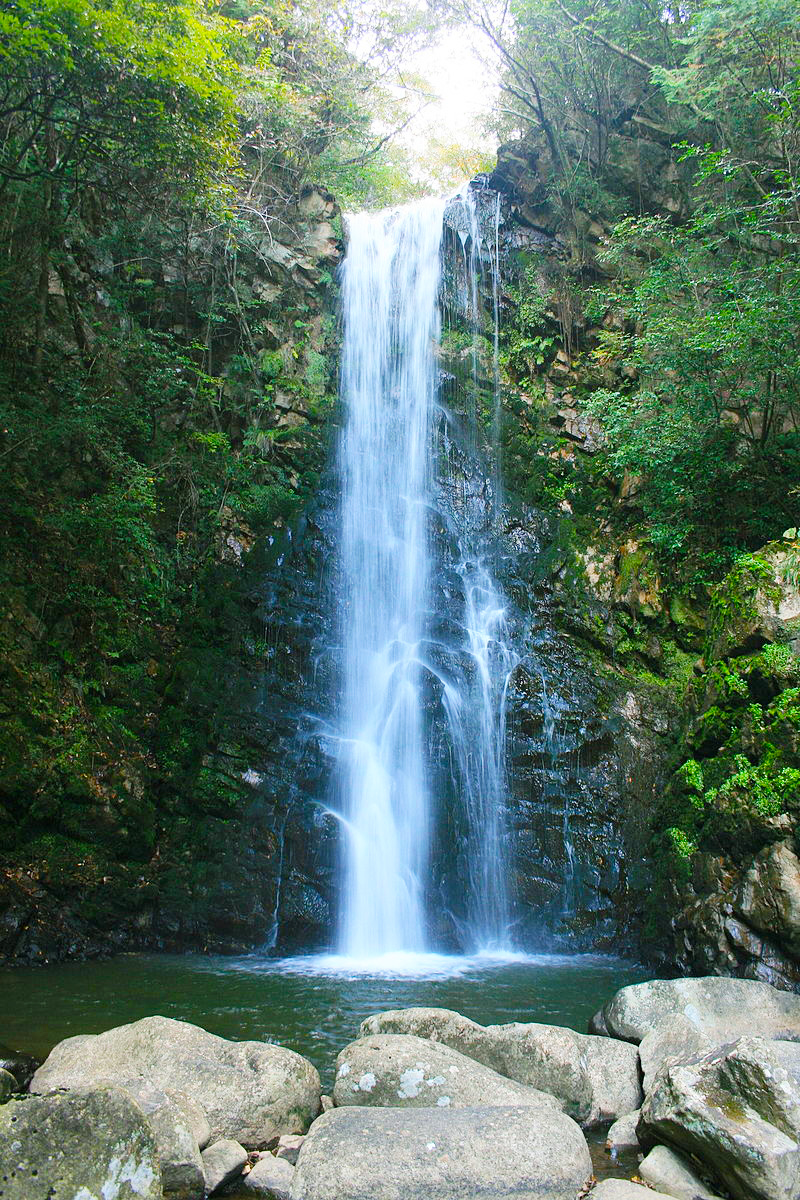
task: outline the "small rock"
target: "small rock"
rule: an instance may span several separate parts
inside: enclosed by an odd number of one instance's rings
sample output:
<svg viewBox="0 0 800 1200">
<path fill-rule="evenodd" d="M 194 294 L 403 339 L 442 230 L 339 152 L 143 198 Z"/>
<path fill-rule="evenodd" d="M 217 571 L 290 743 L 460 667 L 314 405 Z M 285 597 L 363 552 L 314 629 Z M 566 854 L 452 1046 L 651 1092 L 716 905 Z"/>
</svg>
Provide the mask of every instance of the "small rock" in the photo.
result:
<svg viewBox="0 0 800 1200">
<path fill-rule="evenodd" d="M 279 1139 L 277 1148 L 275 1152 L 275 1157 L 285 1160 L 293 1166 L 296 1164 L 298 1155 L 305 1139 L 303 1135 L 282 1135 Z"/>
<path fill-rule="evenodd" d="M 612 1124 L 608 1131 L 606 1141 L 606 1149 L 613 1155 L 621 1151 L 634 1150 L 639 1149 L 639 1144 L 636 1129 L 640 1115 L 639 1109 L 620 1118 Z"/>
<path fill-rule="evenodd" d="M 321 1097 L 321 1108 L 322 1112 L 327 1112 L 331 1110 L 335 1107 L 333 1099 L 331 1096 L 323 1094 Z"/>
<path fill-rule="evenodd" d="M 246 1198 L 259 1196 L 268 1197 L 272 1200 L 290 1200 L 290 1190 L 294 1176 L 294 1167 L 286 1160 L 267 1154 L 260 1159 L 253 1168 L 243 1179 L 241 1186 L 241 1195 Z"/>
<path fill-rule="evenodd" d="M 595 1188 L 588 1195 L 587 1200 L 657 1200 L 655 1194 L 647 1187 L 636 1184 L 632 1182 L 616 1179 L 606 1179 L 597 1184 Z"/>
<path fill-rule="evenodd" d="M 0 1108 L 0 1185 L 3 1200 L 44 1200 L 48 1197 L 119 1200 L 162 1200 L 161 1173 L 155 1137 L 139 1105 L 121 1088 L 77 1089 L 66 1093 L 10 1100 Z"/>
<path fill-rule="evenodd" d="M 0 1068 L 0 1103 L 4 1103 L 7 1100 L 16 1092 L 20 1091 L 16 1078 L 7 1070 Z"/>
<path fill-rule="evenodd" d="M 708 1190 L 696 1174 L 688 1159 L 664 1146 L 655 1146 L 639 1165 L 639 1173 L 642 1179 L 657 1191 L 680 1200 L 719 1200 L 718 1196 Z"/>
<path fill-rule="evenodd" d="M 205 1174 L 205 1184 L 207 1193 L 212 1194 L 225 1184 L 239 1176 L 248 1161 L 247 1151 L 239 1144 L 231 1139 L 222 1139 L 207 1147 L 202 1153 L 202 1161 Z"/>
<path fill-rule="evenodd" d="M 0 1043 L 0 1067 L 13 1075 L 19 1086 L 23 1090 L 27 1088 L 37 1068 L 41 1065 L 40 1061 L 32 1056 L 14 1051 Z"/>
</svg>

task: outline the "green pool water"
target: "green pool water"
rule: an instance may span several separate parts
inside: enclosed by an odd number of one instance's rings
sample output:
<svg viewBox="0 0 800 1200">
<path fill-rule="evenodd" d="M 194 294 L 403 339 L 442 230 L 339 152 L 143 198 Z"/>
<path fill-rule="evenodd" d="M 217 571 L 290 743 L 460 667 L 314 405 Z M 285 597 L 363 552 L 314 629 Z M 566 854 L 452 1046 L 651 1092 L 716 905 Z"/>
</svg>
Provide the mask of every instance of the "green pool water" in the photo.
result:
<svg viewBox="0 0 800 1200">
<path fill-rule="evenodd" d="M 360 1022 L 369 1014 L 392 1008 L 422 1005 L 452 1008 L 482 1023 L 533 1021 L 567 1026 L 585 1032 L 589 1018 L 619 987 L 648 978 L 646 969 L 630 962 L 599 956 L 535 956 L 517 960 L 452 959 L 429 956 L 399 965 L 381 963 L 371 975 L 368 965 L 317 957 L 282 960 L 253 956 L 235 958 L 193 955 L 122 955 L 108 961 L 0 970 L 0 1043 L 43 1058 L 57 1041 L 79 1033 L 94 1033 L 153 1014 L 186 1020 L 227 1038 L 277 1041 L 311 1058 L 329 1086 L 337 1052 L 357 1036 Z"/>
</svg>

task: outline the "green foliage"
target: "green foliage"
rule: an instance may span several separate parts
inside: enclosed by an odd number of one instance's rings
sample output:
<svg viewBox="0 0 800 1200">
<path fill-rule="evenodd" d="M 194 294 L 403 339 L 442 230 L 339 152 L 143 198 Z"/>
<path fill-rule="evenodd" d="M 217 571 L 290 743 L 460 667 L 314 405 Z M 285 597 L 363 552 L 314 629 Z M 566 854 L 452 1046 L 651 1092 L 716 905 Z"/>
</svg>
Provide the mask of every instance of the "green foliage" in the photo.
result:
<svg viewBox="0 0 800 1200">
<path fill-rule="evenodd" d="M 699 546 L 733 555 L 736 546 L 761 544 L 782 529 L 793 513 L 792 490 L 800 484 L 800 441 L 796 433 L 800 384 L 795 346 L 800 324 L 800 259 L 794 256 L 769 257 L 753 251 L 753 241 L 770 235 L 769 222 L 755 221 L 758 212 L 750 205 L 705 207 L 690 226 L 676 229 L 660 218 L 628 221 L 617 226 L 607 255 L 628 282 L 608 295 L 609 302 L 623 307 L 628 321 L 640 332 L 620 340 L 621 359 L 637 374 L 639 386 L 625 390 L 595 392 L 590 406 L 607 431 L 613 468 L 642 475 L 641 505 L 653 527 L 653 541 L 669 556 L 684 556 Z"/>
<path fill-rule="evenodd" d="M 689 792 L 695 794 L 700 794 L 703 790 L 703 774 L 701 764 L 695 760 L 691 759 L 686 761 L 676 773 L 676 781 Z"/>
<path fill-rule="evenodd" d="M 688 861 L 697 850 L 697 845 L 688 837 L 684 831 L 676 827 L 672 827 L 666 831 L 667 838 L 672 848 L 679 858 Z"/>
<path fill-rule="evenodd" d="M 796 801 L 800 793 L 800 770 L 786 767 L 774 773 L 764 764 L 751 764 L 744 755 L 737 755 L 734 760 L 734 770 L 719 788 L 709 790 L 705 795 L 707 805 L 729 806 L 733 804 L 740 806 L 752 806 L 763 816 L 773 816 L 783 811 L 790 801 Z"/>
</svg>

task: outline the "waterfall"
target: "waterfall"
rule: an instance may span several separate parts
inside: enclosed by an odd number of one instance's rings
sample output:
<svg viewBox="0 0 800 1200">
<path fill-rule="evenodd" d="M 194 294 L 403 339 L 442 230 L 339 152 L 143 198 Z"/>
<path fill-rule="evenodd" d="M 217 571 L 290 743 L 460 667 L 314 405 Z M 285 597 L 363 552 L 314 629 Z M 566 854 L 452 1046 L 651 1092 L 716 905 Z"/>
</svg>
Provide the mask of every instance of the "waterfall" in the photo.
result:
<svg viewBox="0 0 800 1200">
<path fill-rule="evenodd" d="M 427 529 L 431 471 L 430 430 L 436 391 L 436 346 L 440 325 L 438 302 L 443 201 L 424 201 L 390 213 L 356 215 L 349 221 L 349 245 L 343 272 L 344 342 L 341 390 L 348 414 L 341 442 L 344 689 L 344 733 L 340 782 L 340 807 L 345 823 L 345 895 L 340 948 L 353 957 L 366 958 L 393 951 L 425 949 L 424 876 L 428 864 L 430 799 L 425 757 L 420 646 L 429 605 L 430 553 Z"/>
<path fill-rule="evenodd" d="M 343 275 L 344 344 L 341 387 L 346 414 L 339 452 L 341 488 L 340 612 L 343 654 L 343 711 L 335 806 L 343 828 L 343 898 L 338 946 L 345 956 L 360 959 L 428 949 L 426 902 L 439 797 L 432 795 L 432 780 L 447 772 L 463 832 L 462 939 L 471 950 L 509 948 L 509 910 L 505 823 L 505 693 L 515 659 L 507 638 L 504 598 L 492 570 L 500 501 L 498 469 L 489 481 L 484 472 L 471 500 L 445 512 L 435 450 L 435 433 L 448 418 L 437 395 L 441 247 L 445 201 L 423 201 L 390 212 L 352 216 Z M 469 235 L 464 244 L 469 307 L 476 346 L 482 249 L 474 201 L 463 198 Z M 498 404 L 498 210 L 490 256 L 492 271 L 494 405 L 491 423 L 496 436 Z M 442 594 L 434 585 L 440 570 L 460 580 L 458 611 L 435 612 Z M 435 722 L 444 722 L 447 766 L 430 760 L 437 739 L 428 736 Z M 463 632 L 446 645 L 431 632 L 443 616 Z M 430 536 L 433 524 L 449 533 L 446 550 Z M 472 356 L 477 392 L 477 353 Z M 472 470 L 478 460 L 472 444 Z"/>
</svg>

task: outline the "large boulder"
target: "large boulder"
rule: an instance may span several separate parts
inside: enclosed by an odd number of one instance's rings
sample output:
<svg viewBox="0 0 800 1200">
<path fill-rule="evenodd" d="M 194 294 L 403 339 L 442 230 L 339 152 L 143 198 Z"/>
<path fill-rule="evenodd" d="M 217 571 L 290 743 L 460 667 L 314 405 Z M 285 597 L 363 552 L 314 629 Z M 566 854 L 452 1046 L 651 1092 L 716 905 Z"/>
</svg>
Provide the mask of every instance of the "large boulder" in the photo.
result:
<svg viewBox="0 0 800 1200">
<path fill-rule="evenodd" d="M 743 1038 L 732 1045 L 720 1047 L 692 1061 L 669 1066 L 660 1073 L 643 1107 L 637 1133 L 644 1146 L 663 1141 L 696 1157 L 725 1190 L 741 1200 L 796 1200 L 800 1192 L 800 1044 L 765 1040 L 761 1038 Z"/>
<path fill-rule="evenodd" d="M 730 1041 L 752 1032 L 754 1013 L 758 1015 L 758 1029 L 761 1036 L 785 1040 L 800 1040 L 800 996 L 780 990 L 759 981 L 710 976 L 706 977 L 669 980 L 656 980 L 628 986 L 620 990 L 592 1020 L 590 1028 L 612 1037 L 640 1043 L 647 1034 L 674 1016 L 682 1016 L 698 1030 L 708 1030 L 714 1038 L 724 1032 Z"/>
<path fill-rule="evenodd" d="M 556 1096 L 563 1104 L 565 1112 L 586 1127 L 610 1121 L 639 1107 L 642 1101 L 637 1050 L 633 1047 L 610 1039 L 579 1034 L 567 1028 L 530 1023 L 482 1026 L 451 1010 L 430 1008 L 410 1008 L 389 1011 L 369 1017 L 361 1025 L 362 1036 L 388 1033 L 411 1034 L 447 1045 L 510 1079 Z"/>
<path fill-rule="evenodd" d="M 155 1016 L 99 1034 L 73 1037 L 58 1044 L 32 1080 L 31 1090 L 36 1093 L 88 1084 L 124 1083 L 137 1074 L 165 1091 L 182 1091 L 202 1106 L 209 1120 L 211 1141 L 230 1137 L 250 1148 L 259 1148 L 282 1133 L 303 1132 L 319 1110 L 321 1089 L 318 1072 L 305 1058 L 287 1049 L 266 1043 L 228 1041 L 187 1023 Z"/>
<path fill-rule="evenodd" d="M 290 1193 L 292 1200 L 424 1200 L 463 1200 L 467 1197 L 485 1197 L 492 1200 L 574 1200 L 591 1175 L 591 1158 L 580 1128 L 564 1114 L 542 1107 L 509 1107 L 446 1109 L 390 1109 L 338 1108 L 321 1116 L 312 1126 L 298 1158 Z"/>
<path fill-rule="evenodd" d="M 752 556 L 749 562 L 736 567 L 712 591 L 712 618 L 709 642 L 710 661 L 754 652 L 769 643 L 787 644 L 794 653 L 800 653 L 800 589 L 787 568 L 791 565 L 791 547 L 787 543 L 772 542 Z"/>
<path fill-rule="evenodd" d="M 0 1194 L 4 1200 L 129 1200 L 162 1200 L 162 1183 L 156 1140 L 143 1112 L 129 1094 L 117 1088 L 94 1088 L 53 1095 L 12 1100 L 0 1108 Z"/>
<path fill-rule="evenodd" d="M 646 1095 L 652 1089 L 658 1074 L 665 1066 L 688 1061 L 712 1049 L 717 1045 L 733 1040 L 738 1036 L 736 1032 L 729 1033 L 722 1027 L 710 1025 L 698 1025 L 682 1013 L 672 1015 L 646 1034 L 639 1045 L 640 1062 L 643 1076 L 643 1085 Z"/>
<path fill-rule="evenodd" d="M 445 1107 L 539 1105 L 562 1111 L 562 1104 L 553 1096 L 512 1080 L 446 1045 L 411 1035 L 385 1034 L 366 1037 L 350 1044 L 339 1055 L 333 1096 L 336 1106 L 353 1105 L 388 1107 Z"/>
</svg>

